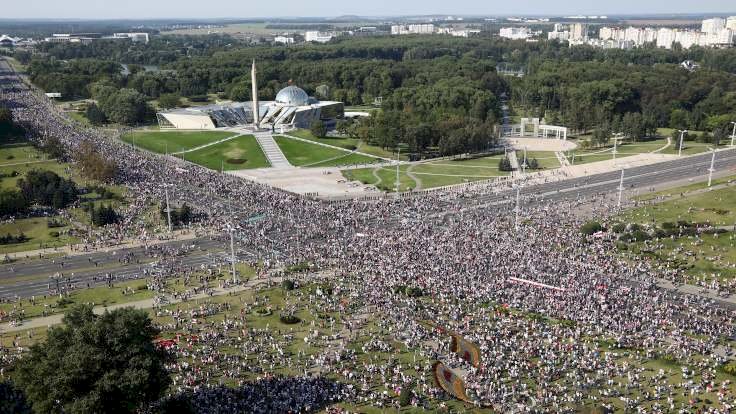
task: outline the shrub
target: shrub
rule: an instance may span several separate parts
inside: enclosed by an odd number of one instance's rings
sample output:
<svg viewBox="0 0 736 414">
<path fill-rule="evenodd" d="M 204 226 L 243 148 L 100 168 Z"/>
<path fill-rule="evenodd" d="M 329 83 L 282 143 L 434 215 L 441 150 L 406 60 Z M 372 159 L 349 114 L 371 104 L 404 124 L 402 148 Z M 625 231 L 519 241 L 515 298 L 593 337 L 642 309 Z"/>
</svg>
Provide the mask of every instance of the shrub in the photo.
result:
<svg viewBox="0 0 736 414">
<path fill-rule="evenodd" d="M 49 233 L 50 237 L 57 238 L 61 235 L 60 234 L 58 231 L 52 231 L 50 232 Z"/>
<path fill-rule="evenodd" d="M 411 403 L 412 393 L 414 385 L 412 383 L 408 383 L 403 386 L 400 392 L 399 397 L 399 405 L 402 407 L 406 407 Z"/>
<path fill-rule="evenodd" d="M 635 241 L 640 242 L 645 241 L 651 239 L 651 236 L 647 233 L 641 230 L 636 230 L 631 233 L 632 239 Z"/>
<path fill-rule="evenodd" d="M 590 221 L 581 226 L 580 230 L 582 234 L 587 235 L 589 236 L 594 234 L 603 230 L 603 228 L 599 222 L 595 221 Z"/>
<path fill-rule="evenodd" d="M 612 231 L 618 234 L 622 233 L 626 231 L 626 225 L 622 223 L 617 223 L 612 226 Z"/>
<path fill-rule="evenodd" d="M 297 316 L 288 314 L 282 314 L 279 319 L 282 323 L 290 325 L 296 324 L 300 322 L 301 320 Z"/>
<path fill-rule="evenodd" d="M 281 284 L 282 288 L 289 291 L 294 290 L 296 286 L 294 282 L 291 280 L 283 280 Z"/>
<path fill-rule="evenodd" d="M 410 287 L 406 288 L 404 293 L 408 296 L 411 297 L 419 297 L 423 296 L 423 291 L 421 288 L 415 287 Z"/>
</svg>

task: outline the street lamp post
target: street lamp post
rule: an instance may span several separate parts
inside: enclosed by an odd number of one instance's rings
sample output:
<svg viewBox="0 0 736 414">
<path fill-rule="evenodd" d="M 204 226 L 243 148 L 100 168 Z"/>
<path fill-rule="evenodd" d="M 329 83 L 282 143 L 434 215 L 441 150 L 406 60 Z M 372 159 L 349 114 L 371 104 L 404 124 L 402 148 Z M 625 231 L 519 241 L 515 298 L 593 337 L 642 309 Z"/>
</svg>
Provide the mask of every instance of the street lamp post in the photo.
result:
<svg viewBox="0 0 736 414">
<path fill-rule="evenodd" d="M 712 156 L 711 163 L 709 170 L 708 183 L 708 187 L 711 187 L 713 174 L 715 170 L 714 165 L 715 167 L 716 148 L 714 147 L 712 152 Z"/>
<path fill-rule="evenodd" d="M 166 206 L 167 216 L 168 230 L 170 234 L 172 232 L 171 211 L 169 200 L 168 189 L 168 185 L 164 183 L 165 193 Z"/>
<path fill-rule="evenodd" d="M 617 205 L 620 209 L 622 202 L 622 196 L 624 188 L 624 177 L 625 171 L 623 168 L 621 171 L 620 183 L 619 186 L 618 203 Z"/>
<path fill-rule="evenodd" d="M 399 197 L 400 189 L 400 146 L 397 146 L 397 156 L 396 177 L 396 188 L 397 198 Z"/>
<path fill-rule="evenodd" d="M 517 185 L 516 192 L 516 199 L 515 220 L 515 230 L 518 231 L 519 223 L 520 203 L 520 185 Z"/>
<path fill-rule="evenodd" d="M 685 130 L 678 130 L 680 133 L 680 139 L 678 152 L 678 156 L 679 158 L 682 154 L 683 145 L 684 139 L 684 134 L 685 134 L 689 131 Z"/>
<path fill-rule="evenodd" d="M 731 145 L 733 148 L 734 144 L 734 140 L 736 139 L 736 122 L 731 122 L 729 123 L 733 125 L 733 129 L 731 137 Z"/>
</svg>

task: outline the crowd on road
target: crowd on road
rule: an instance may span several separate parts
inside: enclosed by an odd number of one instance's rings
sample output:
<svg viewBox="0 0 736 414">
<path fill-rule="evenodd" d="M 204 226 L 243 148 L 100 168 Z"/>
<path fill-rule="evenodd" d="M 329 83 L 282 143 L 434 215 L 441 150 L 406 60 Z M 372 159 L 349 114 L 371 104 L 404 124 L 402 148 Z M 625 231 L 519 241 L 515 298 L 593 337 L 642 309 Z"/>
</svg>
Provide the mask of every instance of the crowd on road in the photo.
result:
<svg viewBox="0 0 736 414">
<path fill-rule="evenodd" d="M 518 223 L 511 214 L 497 214 L 503 208 L 464 209 L 466 197 L 501 189 L 479 186 L 472 193 L 436 192 L 420 197 L 381 201 L 324 204 L 180 161 L 139 151 L 104 132 L 76 127 L 41 94 L 22 85 L 13 75 L 0 73 L 1 97 L 35 140 L 58 137 L 71 155 L 83 141 L 92 141 L 102 154 L 118 162 L 119 182 L 130 188 L 133 199 L 120 224 L 100 231 L 89 244 L 117 243 L 123 237 L 147 237 L 139 215 L 149 204 L 161 200 L 167 185 L 171 196 L 208 214 L 199 226 L 221 229 L 235 228 L 240 248 L 267 259 L 272 267 L 310 263 L 315 269 L 332 271 L 333 297 L 320 300 L 325 309 L 373 307 L 378 328 L 386 337 L 363 343 L 366 350 L 410 349 L 420 358 L 414 361 L 357 355 L 346 339 L 353 333 L 346 319 L 303 340 L 326 352 L 308 355 L 286 351 L 295 340 L 286 329 L 247 327 L 243 319 L 228 318 L 217 324 L 201 325 L 201 316 L 224 309 L 204 307 L 198 312 L 169 314 L 176 329 L 197 334 L 196 345 L 176 347 L 180 362 L 173 366 L 177 391 L 193 391 L 195 405 L 204 412 L 214 412 L 216 406 L 247 407 L 253 412 L 267 412 L 274 399 L 258 400 L 262 394 L 283 396 L 277 411 L 295 411 L 341 399 L 382 407 L 393 405 L 400 389 L 414 382 L 413 404 L 422 405 L 442 398 L 440 392 L 426 377 L 432 360 L 440 359 L 464 374 L 467 391 L 479 405 L 493 405 L 499 409 L 554 412 L 569 411 L 583 402 L 612 407 L 612 400 L 633 411 L 674 412 L 730 412 L 736 408 L 735 387 L 717 372 L 733 352 L 734 312 L 708 299 L 677 294 L 656 287 L 655 278 L 677 279 L 677 271 L 654 268 L 647 262 L 629 263 L 612 254 L 612 243 L 602 238 L 581 238 L 575 202 L 562 202 L 525 208 Z M 481 348 L 482 361 L 476 368 L 452 353 L 443 334 L 426 323 L 463 336 Z M 242 387 L 237 392 L 211 386 L 213 380 L 233 380 Z M 348 387 L 309 375 L 315 370 L 340 378 Z M 246 372 L 259 374 L 264 381 L 255 384 L 243 382 Z M 301 374 L 284 379 L 271 373 L 287 368 Z M 402 293 L 402 287 L 414 287 L 423 293 L 415 297 Z M 239 342 L 242 353 L 220 351 Z M 261 214 L 267 218 L 252 224 L 246 219 Z M 669 365 L 650 367 L 647 361 L 666 361 Z M 705 395 L 718 404 L 705 405 Z M 193 278 L 198 269 L 184 269 Z"/>
</svg>

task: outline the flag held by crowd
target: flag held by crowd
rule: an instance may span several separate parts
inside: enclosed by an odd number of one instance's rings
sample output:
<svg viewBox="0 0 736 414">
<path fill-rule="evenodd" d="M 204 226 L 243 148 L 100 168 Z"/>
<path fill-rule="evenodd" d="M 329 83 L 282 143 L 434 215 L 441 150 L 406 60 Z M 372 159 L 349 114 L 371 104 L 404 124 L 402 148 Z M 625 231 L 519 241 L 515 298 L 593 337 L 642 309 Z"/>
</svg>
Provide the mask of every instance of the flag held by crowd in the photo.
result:
<svg viewBox="0 0 736 414">
<path fill-rule="evenodd" d="M 437 386 L 442 389 L 450 395 L 464 402 L 472 403 L 472 402 L 466 393 L 466 389 L 464 381 L 443 363 L 438 361 L 433 364 L 433 373 Z"/>
</svg>

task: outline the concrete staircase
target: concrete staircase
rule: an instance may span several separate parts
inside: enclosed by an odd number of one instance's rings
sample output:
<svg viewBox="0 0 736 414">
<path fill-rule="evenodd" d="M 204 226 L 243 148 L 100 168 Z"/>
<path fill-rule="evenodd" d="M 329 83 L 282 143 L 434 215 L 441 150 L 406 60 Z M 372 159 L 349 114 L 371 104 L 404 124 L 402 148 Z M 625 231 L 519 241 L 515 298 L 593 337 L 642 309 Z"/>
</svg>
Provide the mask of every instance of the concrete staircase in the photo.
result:
<svg viewBox="0 0 736 414">
<path fill-rule="evenodd" d="M 261 149 L 268 159 L 273 168 L 290 168 L 292 166 L 282 152 L 270 133 L 256 133 L 255 135 Z"/>
</svg>

